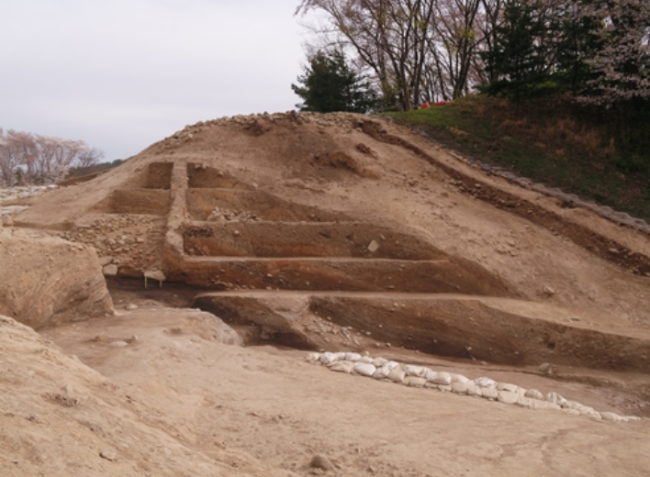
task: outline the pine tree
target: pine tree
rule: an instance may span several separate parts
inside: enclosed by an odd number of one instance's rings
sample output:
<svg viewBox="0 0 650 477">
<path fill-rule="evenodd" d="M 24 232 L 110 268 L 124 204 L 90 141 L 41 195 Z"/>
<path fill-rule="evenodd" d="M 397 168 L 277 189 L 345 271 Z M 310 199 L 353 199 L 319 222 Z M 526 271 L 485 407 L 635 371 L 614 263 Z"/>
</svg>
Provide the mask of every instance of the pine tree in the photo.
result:
<svg viewBox="0 0 650 477">
<path fill-rule="evenodd" d="M 557 90 L 557 84 L 553 81 L 552 68 L 554 61 L 554 52 L 559 26 L 556 18 L 546 12 L 538 0 L 514 0 L 507 3 L 504 10 L 504 22 L 496 28 L 495 41 L 491 49 L 482 55 L 489 75 L 493 79 L 490 84 L 482 88 L 483 92 L 493 95 L 502 95 L 516 102 Z"/>
<path fill-rule="evenodd" d="M 348 67 L 344 54 L 340 51 L 328 52 L 320 51 L 309 58 L 309 64 L 305 69 L 305 74 L 298 77 L 298 81 L 301 85 L 291 85 L 294 92 L 303 99 L 304 103 L 296 105 L 302 111 L 328 112 L 341 111 L 364 113 L 375 108 L 378 103 L 376 95 L 369 83 L 359 76 Z"/>
</svg>

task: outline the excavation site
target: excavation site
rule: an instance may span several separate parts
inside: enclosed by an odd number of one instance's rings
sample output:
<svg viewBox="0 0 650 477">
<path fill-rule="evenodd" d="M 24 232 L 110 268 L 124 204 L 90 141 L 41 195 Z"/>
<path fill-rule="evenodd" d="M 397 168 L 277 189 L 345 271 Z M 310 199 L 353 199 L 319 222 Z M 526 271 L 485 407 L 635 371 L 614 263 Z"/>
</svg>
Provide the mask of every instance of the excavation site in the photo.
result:
<svg viewBox="0 0 650 477">
<path fill-rule="evenodd" d="M 194 124 L 154 144 L 116 168 L 24 197 L 0 194 L 0 474 L 4 476 L 257 476 L 339 475 L 344 476 L 641 476 L 650 464 L 650 227 L 645 222 L 512 175 L 495 173 L 420 134 L 379 117 L 342 113 L 321 114 L 289 112 L 217 119 Z"/>
</svg>

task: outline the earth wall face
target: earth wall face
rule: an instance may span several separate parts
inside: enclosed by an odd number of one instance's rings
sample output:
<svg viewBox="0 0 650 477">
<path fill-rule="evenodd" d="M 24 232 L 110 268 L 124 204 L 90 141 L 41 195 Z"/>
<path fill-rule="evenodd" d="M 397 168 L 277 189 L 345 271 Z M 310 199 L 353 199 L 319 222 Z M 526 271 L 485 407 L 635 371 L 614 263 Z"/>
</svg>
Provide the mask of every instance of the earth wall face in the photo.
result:
<svg viewBox="0 0 650 477">
<path fill-rule="evenodd" d="M 37 330 L 70 321 L 82 320 L 95 316 L 99 316 L 112 311 L 113 304 L 104 279 L 96 252 L 92 248 L 54 238 L 45 238 L 37 239 L 23 236 L 19 234 L 11 235 L 5 230 L 0 236 L 0 313 L 11 317 Z"/>
</svg>

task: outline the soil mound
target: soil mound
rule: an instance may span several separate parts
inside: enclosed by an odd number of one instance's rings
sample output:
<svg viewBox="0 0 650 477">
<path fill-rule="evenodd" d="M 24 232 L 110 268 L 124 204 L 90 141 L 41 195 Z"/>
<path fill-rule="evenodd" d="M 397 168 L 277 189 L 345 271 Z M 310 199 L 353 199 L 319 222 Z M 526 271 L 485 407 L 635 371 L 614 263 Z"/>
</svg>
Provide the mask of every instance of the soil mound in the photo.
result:
<svg viewBox="0 0 650 477">
<path fill-rule="evenodd" d="M 146 415 L 170 414 L 155 425 L 178 445 L 210 457 L 195 475 L 211 475 L 213 462 L 226 462 L 250 475 L 279 471 L 279 475 L 309 474 L 313 455 L 327 455 L 335 472 L 383 475 L 425 475 L 432 468 L 458 476 L 478 467 L 487 475 L 567 475 L 579 465 L 594 472 L 593 449 L 598 446 L 612 473 L 617 471 L 615 452 L 622 452 L 638 471 L 647 464 L 647 454 L 628 444 L 647 432 L 646 421 L 625 422 L 630 431 L 608 428 L 601 434 L 608 445 L 595 443 L 596 423 L 569 411 L 548 417 L 544 412 L 497 407 L 502 403 L 459 401 L 442 391 L 433 399 L 426 389 L 388 388 L 380 381 L 356 380 L 302 363 L 293 349 L 373 354 L 436 367 L 478 379 L 486 375 L 524 387 L 559 392 L 588 407 L 624 415 L 649 416 L 650 300 L 650 237 L 641 230 L 612 221 L 588 208 L 570 208 L 561 200 L 501 176 L 492 175 L 409 130 L 379 119 L 350 114 L 292 113 L 218 119 L 189 126 L 93 179 L 13 202 L 12 223 L 3 233 L 13 241 L 24 227 L 68 240 L 56 242 L 85 262 L 86 283 L 57 277 L 64 303 L 79 304 L 83 316 L 92 313 L 92 303 L 111 306 L 95 283 L 103 270 L 117 314 L 78 323 L 65 323 L 46 332 L 57 344 L 126 389 L 135 401 L 148 402 L 134 422 L 150 424 Z M 28 323 L 60 322 L 51 310 Z M 13 314 L 11 293 L 4 292 L 0 309 Z M 46 248 L 32 263 L 49 263 Z M 0 252 L 11 256 L 11 242 L 0 243 Z M 422 440 L 439 422 L 438 437 Z M 151 462 L 140 455 L 129 455 L 132 462 Z M 61 261 L 74 262 L 62 250 Z M 566 419 L 580 419 L 573 429 Z"/>
</svg>

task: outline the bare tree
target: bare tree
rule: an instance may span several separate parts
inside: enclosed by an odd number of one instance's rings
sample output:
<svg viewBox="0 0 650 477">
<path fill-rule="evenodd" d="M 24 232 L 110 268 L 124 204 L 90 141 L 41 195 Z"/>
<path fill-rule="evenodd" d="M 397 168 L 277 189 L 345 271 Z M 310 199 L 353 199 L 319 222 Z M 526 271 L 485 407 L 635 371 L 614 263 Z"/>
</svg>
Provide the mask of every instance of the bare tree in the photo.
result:
<svg viewBox="0 0 650 477">
<path fill-rule="evenodd" d="M 83 168 L 92 166 L 98 164 L 104 157 L 104 153 L 100 150 L 96 148 L 90 148 L 78 155 L 77 160 L 77 167 Z"/>
<path fill-rule="evenodd" d="M 431 38 L 430 51 L 435 59 L 439 77 L 444 78 L 445 86 L 441 85 L 445 99 L 456 99 L 468 94 L 470 73 L 474 64 L 472 60 L 476 56 L 478 46 L 482 40 L 481 31 L 477 26 L 477 20 L 481 5 L 481 0 L 438 0 L 436 4 L 435 27 L 435 35 Z"/>
<path fill-rule="evenodd" d="M 20 176 L 22 182 L 29 184 L 45 184 L 61 180 L 67 175 L 69 168 L 75 165 L 88 166 L 96 163 L 103 157 L 103 153 L 95 148 L 91 148 L 84 142 L 9 130 L 6 133 L 0 129 L 0 183 L 6 186 L 13 186 L 16 182 L 16 177 Z"/>
<path fill-rule="evenodd" d="M 296 14 L 314 10 L 325 12 L 329 25 L 321 30 L 322 35 L 334 33 L 339 45 L 351 48 L 362 62 L 373 72 L 385 99 L 389 103 L 394 102 L 399 109 L 409 110 L 420 101 L 423 89 L 422 85 L 427 57 L 426 49 L 431 28 L 435 0 L 303 0 L 297 10 Z"/>
</svg>

